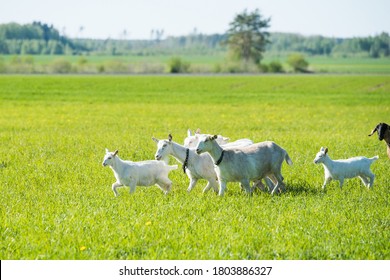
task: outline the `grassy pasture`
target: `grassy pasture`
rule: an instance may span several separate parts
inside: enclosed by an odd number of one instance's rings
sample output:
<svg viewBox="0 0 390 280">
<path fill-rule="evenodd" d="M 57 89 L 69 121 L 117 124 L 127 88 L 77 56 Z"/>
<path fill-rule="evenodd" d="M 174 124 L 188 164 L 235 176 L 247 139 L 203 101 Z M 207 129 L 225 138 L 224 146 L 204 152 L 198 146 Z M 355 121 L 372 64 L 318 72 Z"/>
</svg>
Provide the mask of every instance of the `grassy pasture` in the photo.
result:
<svg viewBox="0 0 390 280">
<path fill-rule="evenodd" d="M 385 143 L 366 136 L 378 122 L 390 122 L 390 76 L 304 76 L 286 75 L 281 76 L 11 76 L 0 76 L 0 186 L 1 190 L 0 259 L 390 259 L 390 181 L 389 177 L 390 161 L 386 155 Z M 186 191 L 189 181 L 180 168 L 169 174 L 175 185 L 166 197 L 157 187 L 146 188 L 138 187 L 134 195 L 129 195 L 127 187 L 119 189 L 120 196 L 115 198 L 111 190 L 114 177 L 111 170 L 101 166 L 105 148 L 118 149 L 122 158 L 136 161 L 153 158 L 156 147 L 150 137 L 165 138 L 171 132 L 176 142 L 183 142 L 187 128 L 198 128 L 206 132 L 223 134 L 233 139 L 245 137 L 255 141 L 272 140 L 284 147 L 294 162 L 293 166 L 282 166 L 288 192 L 272 197 L 266 193 L 255 193 L 251 198 L 244 194 L 236 183 L 229 184 L 224 198 L 219 198 L 213 193 L 201 193 L 206 181 L 201 181 L 189 195 Z M 323 167 L 313 164 L 314 157 L 321 146 L 327 146 L 333 159 L 362 155 L 370 157 L 378 154 L 380 159 L 371 166 L 376 178 L 372 191 L 364 188 L 359 179 L 347 180 L 342 191 L 335 181 L 322 193 Z"/>
<path fill-rule="evenodd" d="M 99 73 L 99 68 L 104 68 L 105 73 L 158 73 L 162 74 L 167 72 L 169 62 L 173 55 L 128 56 L 101 56 L 97 55 L 83 56 L 46 55 L 24 56 L 4 55 L 0 57 L 0 73 L 1 71 L 1 65 L 7 66 L 12 73 L 53 73 L 53 66 L 60 61 L 68 62 L 72 66 L 71 73 L 88 73 L 95 74 Z M 309 68 L 316 73 L 360 74 L 390 74 L 390 58 L 380 58 L 376 59 L 361 57 L 348 57 L 306 56 L 306 59 L 309 63 Z M 183 61 L 188 62 L 191 66 L 189 70 L 192 73 L 214 73 L 219 69 L 223 72 L 234 69 L 238 69 L 240 64 L 229 60 L 227 53 L 219 52 L 211 55 L 181 55 L 179 56 Z M 284 54 L 280 55 L 270 54 L 266 53 L 262 62 L 267 65 L 273 62 L 279 62 L 283 67 L 284 71 L 289 72 L 293 72 L 292 68 L 287 63 L 288 55 Z M 252 71 L 257 71 L 257 68 L 252 65 Z M 17 63 L 20 59 L 22 63 Z"/>
</svg>

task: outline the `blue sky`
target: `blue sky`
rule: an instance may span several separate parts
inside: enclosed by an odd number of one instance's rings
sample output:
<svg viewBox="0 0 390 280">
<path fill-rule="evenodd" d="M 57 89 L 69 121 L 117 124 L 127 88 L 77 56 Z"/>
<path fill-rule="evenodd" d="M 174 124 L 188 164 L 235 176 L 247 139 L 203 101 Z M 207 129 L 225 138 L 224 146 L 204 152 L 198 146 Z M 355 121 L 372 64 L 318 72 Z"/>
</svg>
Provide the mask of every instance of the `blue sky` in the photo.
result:
<svg viewBox="0 0 390 280">
<path fill-rule="evenodd" d="M 258 8 L 263 16 L 272 18 L 270 32 L 292 32 L 307 35 L 321 35 L 335 37 L 373 36 L 384 31 L 390 33 L 390 0 L 235 0 L 109 0 L 9 0 L 0 0 L 0 23 L 16 22 L 21 23 L 29 23 L 36 21 L 52 24 L 62 33 L 70 37 L 107 38 L 122 38 L 125 29 L 127 39 L 150 39 L 151 30 L 164 30 L 164 35 L 187 35 L 193 32 L 195 28 L 198 32 L 206 34 L 223 33 L 228 29 L 228 25 L 236 14 L 246 9 L 250 11 Z M 82 25 L 83 31 L 79 32 Z"/>
</svg>

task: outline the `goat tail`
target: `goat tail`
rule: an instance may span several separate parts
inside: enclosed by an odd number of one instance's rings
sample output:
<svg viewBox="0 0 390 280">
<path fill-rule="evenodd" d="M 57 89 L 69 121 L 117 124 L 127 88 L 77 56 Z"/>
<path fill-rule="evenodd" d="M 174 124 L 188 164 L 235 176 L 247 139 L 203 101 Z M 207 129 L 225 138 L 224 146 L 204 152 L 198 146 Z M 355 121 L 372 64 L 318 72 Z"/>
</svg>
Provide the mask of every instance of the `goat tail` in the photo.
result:
<svg viewBox="0 0 390 280">
<path fill-rule="evenodd" d="M 379 159 L 379 156 L 377 155 L 369 159 L 372 161 L 375 161 Z"/>
<path fill-rule="evenodd" d="M 285 160 L 288 165 L 292 165 L 293 163 L 287 152 L 286 152 L 285 156 Z"/>
<path fill-rule="evenodd" d="M 169 171 L 178 169 L 178 165 L 168 165 L 168 167 Z"/>
</svg>

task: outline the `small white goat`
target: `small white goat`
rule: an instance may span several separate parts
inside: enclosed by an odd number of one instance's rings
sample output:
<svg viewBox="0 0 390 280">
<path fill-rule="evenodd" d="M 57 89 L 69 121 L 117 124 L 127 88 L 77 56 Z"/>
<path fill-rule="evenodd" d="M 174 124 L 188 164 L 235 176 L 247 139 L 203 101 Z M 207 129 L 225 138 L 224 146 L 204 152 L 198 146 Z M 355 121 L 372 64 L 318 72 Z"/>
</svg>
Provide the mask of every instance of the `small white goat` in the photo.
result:
<svg viewBox="0 0 390 280">
<path fill-rule="evenodd" d="M 169 133 L 168 140 L 159 140 L 153 137 L 152 140 L 157 143 L 157 150 L 154 157 L 158 160 L 165 160 L 167 163 L 169 155 L 171 155 L 183 165 L 183 170 L 187 175 L 190 180 L 190 183 L 187 190 L 189 192 L 193 189 L 199 179 L 206 179 L 208 182 L 206 186 L 202 192 L 205 192 L 212 188 L 218 193 L 218 187 L 217 176 L 214 169 L 214 165 L 212 160 L 210 156 L 206 154 L 199 155 L 192 149 L 187 148 L 179 144 L 172 141 L 172 137 Z"/>
<path fill-rule="evenodd" d="M 216 142 L 217 136 L 206 135 L 200 137 L 196 150 L 198 154 L 208 152 L 213 159 L 215 165 L 220 187 L 218 195 L 223 196 L 225 191 L 227 182 L 240 182 L 247 193 L 251 193 L 250 181 L 255 181 L 256 185 L 262 179 L 268 177 L 276 180 L 275 185 L 272 191 L 272 194 L 281 187 L 284 189 L 283 178 L 281 174 L 281 167 L 284 160 L 291 166 L 292 162 L 285 150 L 273 142 L 269 141 L 254 144 L 250 146 L 233 149 L 224 149 Z"/>
<path fill-rule="evenodd" d="M 216 141 L 219 144 L 224 148 L 230 148 L 243 147 L 248 146 L 253 144 L 253 141 L 249 139 L 240 139 L 233 142 L 229 142 L 230 138 L 219 135 L 218 134 Z M 205 136 L 207 134 L 202 134 L 200 133 L 200 129 L 198 128 L 195 133 L 196 134 L 192 134 L 191 130 L 188 129 L 187 134 L 187 136 L 184 141 L 184 146 L 188 148 L 195 148 L 197 145 L 201 136 Z"/>
<path fill-rule="evenodd" d="M 112 153 L 107 148 L 102 165 L 105 166 L 110 166 L 114 173 L 114 175 L 117 181 L 111 185 L 115 196 L 118 196 L 117 187 L 124 186 L 130 186 L 130 193 L 134 193 L 136 186 L 151 186 L 156 184 L 167 194 L 170 190 L 172 182 L 168 177 L 168 173 L 172 170 L 177 169 L 177 165 L 170 166 L 160 161 L 152 160 L 137 162 L 127 161 L 121 160 L 118 156 L 118 150 Z"/>
<path fill-rule="evenodd" d="M 201 134 L 199 127 L 195 132 L 195 134 L 194 135 L 190 129 L 187 130 L 187 136 L 184 140 L 184 147 L 189 148 L 195 148 L 197 145 L 199 141 L 199 137 L 206 134 Z M 218 135 L 216 141 L 221 145 L 226 144 L 229 142 L 229 138 L 221 135 Z"/>
<path fill-rule="evenodd" d="M 343 187 L 344 179 L 358 177 L 360 178 L 365 186 L 369 188 L 373 186 L 374 179 L 375 175 L 371 172 L 370 167 L 373 162 L 380 157 L 376 156 L 371 158 L 361 157 L 357 157 L 341 160 L 331 160 L 328 154 L 328 148 L 321 147 L 314 160 L 314 163 L 317 164 L 322 163 L 324 167 L 325 173 L 325 180 L 322 189 L 325 189 L 326 185 L 332 180 L 338 180 L 341 188 Z M 368 178 L 371 180 L 368 182 Z"/>
</svg>

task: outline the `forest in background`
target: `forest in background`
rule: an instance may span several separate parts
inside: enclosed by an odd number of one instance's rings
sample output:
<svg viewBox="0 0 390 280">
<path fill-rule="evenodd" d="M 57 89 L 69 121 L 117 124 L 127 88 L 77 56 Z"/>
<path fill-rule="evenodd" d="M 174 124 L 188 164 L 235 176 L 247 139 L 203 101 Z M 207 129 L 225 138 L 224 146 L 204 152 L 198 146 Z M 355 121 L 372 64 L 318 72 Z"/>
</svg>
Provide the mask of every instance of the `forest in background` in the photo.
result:
<svg viewBox="0 0 390 280">
<path fill-rule="evenodd" d="M 125 74 L 206 73 L 216 74 L 221 73 L 289 73 L 293 72 L 308 73 L 370 73 L 385 74 L 390 73 L 389 55 L 390 51 L 390 39 L 389 34 L 383 32 L 376 36 L 361 38 L 330 38 L 322 36 L 305 36 L 289 33 L 270 33 L 265 46 L 263 59 L 258 63 L 246 60 L 236 60 L 230 52 L 228 44 L 228 34 L 215 34 L 209 35 L 198 33 L 195 29 L 190 35 L 173 37 L 169 36 L 165 38 L 163 30 L 152 30 L 150 40 L 134 40 L 126 39 L 127 35 L 123 34 L 122 39 L 104 39 L 69 38 L 63 35 L 51 25 L 39 22 L 22 25 L 16 23 L 0 24 L 0 73 L 7 74 Z"/>
<path fill-rule="evenodd" d="M 170 36 L 163 38 L 163 31 L 151 31 L 151 38 L 147 40 L 114 39 L 108 38 L 104 40 L 100 39 L 70 38 L 62 35 L 51 25 L 39 22 L 34 22 L 30 24 L 21 25 L 17 23 L 0 24 L 0 54 L 11 55 L 107 55 L 115 56 L 126 55 L 144 56 L 159 55 L 211 55 L 217 53 L 226 52 L 226 34 L 216 34 L 208 35 L 194 32 L 185 36 L 174 37 Z M 273 55 L 282 55 L 293 52 L 297 52 L 307 55 L 320 55 L 340 57 L 369 57 L 373 58 L 386 57 L 390 56 L 390 37 L 388 33 L 383 32 L 378 35 L 360 38 L 332 38 L 321 36 L 306 36 L 290 33 L 270 33 L 270 42 L 265 50 Z"/>
</svg>

